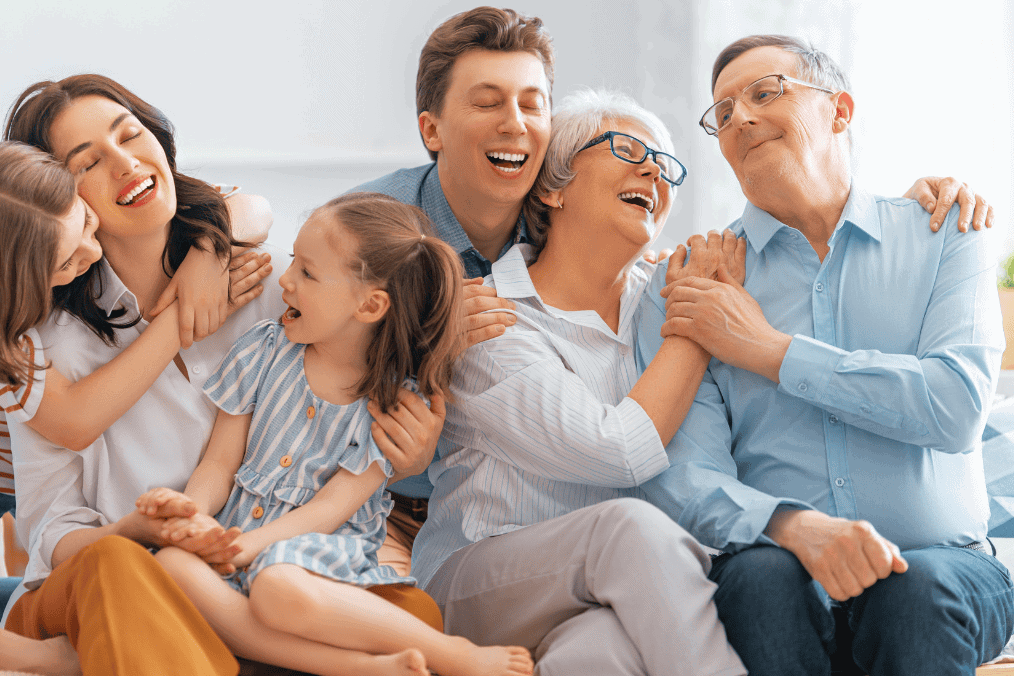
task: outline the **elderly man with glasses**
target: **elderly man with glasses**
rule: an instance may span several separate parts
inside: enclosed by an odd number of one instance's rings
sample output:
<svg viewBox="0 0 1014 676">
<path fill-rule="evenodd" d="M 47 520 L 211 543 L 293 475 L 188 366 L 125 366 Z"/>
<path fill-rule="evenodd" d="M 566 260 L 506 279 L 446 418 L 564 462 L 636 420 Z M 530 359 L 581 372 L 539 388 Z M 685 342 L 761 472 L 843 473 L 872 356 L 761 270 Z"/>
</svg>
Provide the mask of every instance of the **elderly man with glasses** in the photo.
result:
<svg viewBox="0 0 1014 676">
<path fill-rule="evenodd" d="M 685 279 L 668 290 L 662 334 L 691 337 L 714 357 L 687 418 L 670 449 L 671 468 L 643 487 L 648 497 L 703 543 L 721 550 L 708 577 L 719 584 L 715 599 L 730 641 L 752 675 L 829 674 L 833 663 L 871 675 L 967 674 L 999 653 L 1014 628 L 1014 598 L 1008 571 L 995 557 L 986 536 L 988 515 L 980 439 L 998 377 L 1004 340 L 995 284 L 995 256 L 984 236 L 958 234 L 958 209 L 951 210 L 938 233 L 928 227 L 929 215 L 913 201 L 870 195 L 852 180 L 849 134 L 855 108 L 846 76 L 828 56 L 792 38 L 756 35 L 733 43 L 716 60 L 712 81 L 715 103 L 700 120 L 735 172 L 749 203 L 732 230 L 747 239 L 746 281 Z M 642 354 L 657 350 L 657 326 L 641 327 Z"/>
</svg>

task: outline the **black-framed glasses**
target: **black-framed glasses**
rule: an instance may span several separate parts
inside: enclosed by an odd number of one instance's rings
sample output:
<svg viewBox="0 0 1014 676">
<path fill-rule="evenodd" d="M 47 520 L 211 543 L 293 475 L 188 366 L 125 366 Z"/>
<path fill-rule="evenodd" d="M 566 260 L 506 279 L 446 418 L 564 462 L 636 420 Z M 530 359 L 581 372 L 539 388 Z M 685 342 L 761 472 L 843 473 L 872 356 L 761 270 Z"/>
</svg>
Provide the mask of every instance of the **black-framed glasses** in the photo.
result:
<svg viewBox="0 0 1014 676">
<path fill-rule="evenodd" d="M 773 74 L 760 78 L 749 85 L 736 97 L 728 97 L 717 102 L 706 111 L 698 123 L 710 135 L 714 136 L 727 127 L 732 118 L 737 99 L 755 109 L 768 104 L 780 97 L 784 93 L 783 82 L 786 81 L 831 94 L 836 93 L 829 89 L 787 76 L 780 74 Z"/>
<path fill-rule="evenodd" d="M 651 148 L 635 137 L 615 131 L 608 131 L 596 137 L 580 148 L 579 152 L 603 142 L 609 139 L 611 152 L 614 156 L 626 162 L 637 164 L 643 163 L 650 156 L 660 169 L 661 178 L 671 185 L 680 186 L 687 174 L 687 170 L 681 162 L 671 155 Z"/>
</svg>

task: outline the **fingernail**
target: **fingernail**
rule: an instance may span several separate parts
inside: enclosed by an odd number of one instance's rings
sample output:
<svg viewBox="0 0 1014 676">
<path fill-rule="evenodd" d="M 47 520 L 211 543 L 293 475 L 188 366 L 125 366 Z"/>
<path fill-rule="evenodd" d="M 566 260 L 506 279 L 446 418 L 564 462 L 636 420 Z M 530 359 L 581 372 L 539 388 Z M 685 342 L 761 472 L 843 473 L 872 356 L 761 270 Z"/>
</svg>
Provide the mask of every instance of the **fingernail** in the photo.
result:
<svg viewBox="0 0 1014 676">
<path fill-rule="evenodd" d="M 931 211 L 935 209 L 936 203 L 931 201 L 927 205 L 927 209 Z"/>
</svg>

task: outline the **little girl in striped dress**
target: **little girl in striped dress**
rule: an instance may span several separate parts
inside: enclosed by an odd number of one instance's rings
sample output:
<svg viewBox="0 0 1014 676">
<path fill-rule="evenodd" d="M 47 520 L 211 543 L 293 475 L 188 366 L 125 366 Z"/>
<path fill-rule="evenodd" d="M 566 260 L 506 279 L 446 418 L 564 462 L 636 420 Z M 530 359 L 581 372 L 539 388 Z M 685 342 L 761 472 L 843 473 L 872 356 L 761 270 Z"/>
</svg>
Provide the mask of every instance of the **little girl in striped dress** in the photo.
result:
<svg viewBox="0 0 1014 676">
<path fill-rule="evenodd" d="M 382 411 L 398 407 L 398 387 L 413 377 L 421 394 L 435 398 L 448 387 L 453 361 L 462 345 L 461 264 L 452 248 L 431 235 L 423 212 L 381 194 L 364 193 L 341 196 L 314 211 L 294 242 L 294 262 L 280 279 L 288 309 L 278 321 L 261 322 L 242 337 L 205 385 L 205 392 L 220 410 L 208 448 L 183 495 L 159 488 L 138 498 L 138 509 L 147 514 L 170 500 L 191 501 L 197 511 L 191 518 L 169 520 L 162 535 L 177 544 L 156 555 L 236 654 L 257 660 L 257 642 L 290 641 L 288 667 L 321 674 L 428 674 L 429 667 L 445 676 L 530 674 L 533 664 L 525 648 L 476 646 L 462 637 L 450 637 L 381 597 L 415 581 L 378 564 L 376 554 L 386 535 L 385 519 L 393 504 L 384 489 L 394 470 L 371 435 L 370 399 Z M 227 550 L 208 553 L 202 540 L 224 527 L 237 536 Z M 231 613 L 215 612 L 226 605 Z"/>
</svg>

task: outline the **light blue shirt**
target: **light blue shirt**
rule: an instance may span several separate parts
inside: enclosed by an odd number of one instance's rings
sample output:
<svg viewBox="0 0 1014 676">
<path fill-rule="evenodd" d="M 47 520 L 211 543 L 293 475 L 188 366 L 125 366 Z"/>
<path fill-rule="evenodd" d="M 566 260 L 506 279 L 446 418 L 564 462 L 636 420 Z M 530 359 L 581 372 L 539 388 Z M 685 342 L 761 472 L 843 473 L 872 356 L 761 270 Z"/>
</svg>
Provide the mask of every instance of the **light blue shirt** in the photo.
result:
<svg viewBox="0 0 1014 676">
<path fill-rule="evenodd" d="M 521 243 L 496 262 L 486 284 L 496 288 L 498 296 L 515 301 L 517 322 L 502 335 L 468 348 L 456 366 L 439 458 L 429 470 L 436 486 L 429 504 L 429 515 L 413 547 L 413 573 L 424 587 L 452 552 L 487 537 L 503 534 L 613 498 L 639 495 L 636 487 L 670 465 L 654 424 L 638 403 L 627 396 L 640 376 L 634 350 L 641 311 L 655 309 L 640 302 L 655 267 L 640 263 L 630 271 L 620 302 L 620 320 L 615 334 L 595 311 L 563 311 L 544 304 L 532 284 L 524 255 L 532 253 L 530 247 Z"/>
<path fill-rule="evenodd" d="M 815 508 L 836 517 L 869 520 L 881 534 L 905 550 L 941 543 L 961 545 L 986 537 L 988 513 L 980 440 L 997 380 L 1004 340 L 996 288 L 995 255 L 985 234 L 960 234 L 956 227 L 958 210 L 953 208 L 939 233 L 929 230 L 929 215 L 913 200 L 875 197 L 855 186 L 829 243 L 830 250 L 822 263 L 803 235 L 750 204 L 731 228 L 748 240 L 745 289 L 757 300 L 771 326 L 794 337 L 779 371 L 780 384 L 713 359 L 690 412 L 669 449 L 671 468 L 643 486 L 645 495 L 703 543 L 729 552 L 771 540 L 762 533 L 777 507 Z M 645 296 L 657 309 L 644 315 L 638 351 L 649 358 L 659 349 L 663 304 L 654 287 Z"/>
<path fill-rule="evenodd" d="M 492 263 L 479 253 L 454 215 L 441 187 L 437 166 L 435 162 L 419 167 L 399 170 L 354 188 L 348 192 L 379 192 L 423 210 L 430 219 L 439 238 L 453 247 L 462 261 L 467 278 L 484 277 L 490 274 Z M 434 488 L 425 472 L 395 483 L 389 488 L 392 492 L 414 498 L 428 498 Z M 515 243 L 529 242 L 523 213 L 519 218 L 513 238 L 506 243 L 500 253 L 501 258 Z"/>
</svg>

